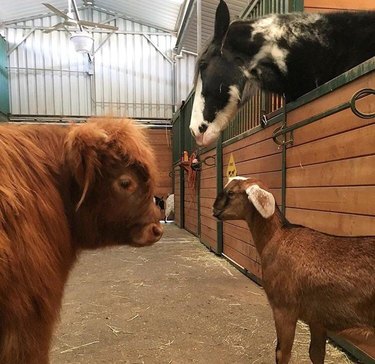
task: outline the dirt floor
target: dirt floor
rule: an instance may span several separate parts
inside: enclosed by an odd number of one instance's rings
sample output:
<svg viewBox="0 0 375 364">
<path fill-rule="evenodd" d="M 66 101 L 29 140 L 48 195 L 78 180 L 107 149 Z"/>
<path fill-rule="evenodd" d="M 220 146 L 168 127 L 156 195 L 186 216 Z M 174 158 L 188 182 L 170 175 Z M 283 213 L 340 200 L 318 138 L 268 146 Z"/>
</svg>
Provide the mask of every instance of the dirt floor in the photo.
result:
<svg viewBox="0 0 375 364">
<path fill-rule="evenodd" d="M 226 261 L 210 252 L 193 236 L 172 224 L 167 224 L 163 240 L 151 247 L 139 249 L 128 247 L 120 247 L 84 253 L 72 273 L 66 289 L 63 310 L 51 354 L 51 364 L 144 363 L 153 363 L 250 364 L 274 364 L 275 332 L 271 311 L 263 290 Z M 293 350 L 293 363 L 298 364 L 308 363 L 308 347 L 309 335 L 305 326 L 299 323 Z M 354 363 L 344 354 L 329 344 L 327 348 L 326 364 Z"/>
</svg>

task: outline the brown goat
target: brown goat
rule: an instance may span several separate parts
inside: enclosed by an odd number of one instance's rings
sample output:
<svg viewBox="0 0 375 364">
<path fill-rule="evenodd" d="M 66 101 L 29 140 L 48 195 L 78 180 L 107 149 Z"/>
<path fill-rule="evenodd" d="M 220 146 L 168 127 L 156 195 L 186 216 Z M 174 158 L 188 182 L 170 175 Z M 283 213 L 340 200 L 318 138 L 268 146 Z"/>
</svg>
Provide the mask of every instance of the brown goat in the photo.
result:
<svg viewBox="0 0 375 364">
<path fill-rule="evenodd" d="M 324 364 L 326 336 L 326 330 L 341 331 L 354 328 L 370 333 L 375 332 L 375 237 L 339 237 L 326 234 L 301 226 L 293 225 L 287 222 L 276 205 L 274 197 L 259 180 L 238 177 L 229 181 L 222 193 L 217 196 L 214 205 L 214 216 L 221 220 L 246 220 L 261 260 L 264 288 L 273 311 L 277 335 L 276 364 L 287 364 L 290 359 L 297 320 L 301 319 L 309 325 L 311 336 L 309 357 L 314 364 Z"/>
<path fill-rule="evenodd" d="M 0 364 L 47 364 L 49 348 L 54 325 L 58 317 L 65 283 L 78 254 L 84 248 L 92 249 L 115 244 L 128 244 L 136 246 L 150 245 L 160 239 L 162 232 L 159 222 L 158 210 L 153 203 L 155 173 L 153 155 L 143 131 L 128 120 L 99 120 L 82 125 L 65 127 L 57 126 L 26 126 L 0 125 L 0 350 Z"/>
</svg>

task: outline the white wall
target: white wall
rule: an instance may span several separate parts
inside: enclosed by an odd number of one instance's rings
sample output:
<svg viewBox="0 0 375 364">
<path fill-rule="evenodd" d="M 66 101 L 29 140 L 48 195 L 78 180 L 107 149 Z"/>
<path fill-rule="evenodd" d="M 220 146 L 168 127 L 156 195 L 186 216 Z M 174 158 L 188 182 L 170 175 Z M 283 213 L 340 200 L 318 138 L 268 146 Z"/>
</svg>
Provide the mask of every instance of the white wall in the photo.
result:
<svg viewBox="0 0 375 364">
<path fill-rule="evenodd" d="M 177 107 L 191 90 L 194 72 L 195 56 L 184 54 L 182 58 L 177 58 L 175 73 L 172 64 L 172 51 L 176 38 L 168 33 L 121 18 L 109 23 L 119 27 L 119 31 L 113 34 L 104 42 L 108 33 L 94 31 L 94 51 L 102 44 L 99 50 L 94 55 L 92 63 L 89 62 L 87 55 L 76 53 L 69 39 L 70 34 L 65 31 L 56 31 L 46 34 L 40 29 L 58 23 L 61 19 L 49 16 L 24 21 L 7 26 L 5 30 L 6 39 L 9 43 L 9 49 L 19 44 L 9 55 L 9 67 L 11 113 L 15 115 L 64 116 L 112 115 L 145 118 L 172 118 L 173 95 L 175 91 Z M 111 16 L 104 13 L 88 9 L 83 18 L 98 21 L 103 21 Z M 34 27 L 37 28 L 20 44 L 24 36 Z M 174 87 L 174 73 L 176 77 L 176 86 Z"/>
</svg>

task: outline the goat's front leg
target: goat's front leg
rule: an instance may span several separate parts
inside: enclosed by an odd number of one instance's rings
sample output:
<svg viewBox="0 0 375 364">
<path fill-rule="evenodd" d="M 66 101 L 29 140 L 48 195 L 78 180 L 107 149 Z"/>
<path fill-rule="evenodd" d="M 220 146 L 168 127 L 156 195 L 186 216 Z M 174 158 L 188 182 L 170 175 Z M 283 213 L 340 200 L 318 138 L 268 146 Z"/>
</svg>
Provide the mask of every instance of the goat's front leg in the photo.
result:
<svg viewBox="0 0 375 364">
<path fill-rule="evenodd" d="M 311 337 L 310 344 L 309 355 L 311 360 L 313 364 L 322 364 L 324 363 L 326 344 L 326 332 L 325 328 L 321 325 L 317 323 L 309 323 Z"/>
<path fill-rule="evenodd" d="M 273 312 L 275 323 L 277 336 L 276 359 L 276 364 L 288 364 L 290 360 L 291 356 L 291 352 L 293 344 L 298 316 L 294 313 L 285 309 L 274 308 Z"/>
</svg>

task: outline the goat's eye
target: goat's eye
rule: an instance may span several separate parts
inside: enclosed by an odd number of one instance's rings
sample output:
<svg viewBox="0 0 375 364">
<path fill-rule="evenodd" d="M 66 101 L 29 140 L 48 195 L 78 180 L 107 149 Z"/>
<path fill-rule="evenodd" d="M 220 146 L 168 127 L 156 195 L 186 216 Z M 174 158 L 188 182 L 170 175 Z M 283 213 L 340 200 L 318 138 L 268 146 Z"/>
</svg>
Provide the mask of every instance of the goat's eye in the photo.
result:
<svg viewBox="0 0 375 364">
<path fill-rule="evenodd" d="M 121 179 L 119 183 L 121 188 L 125 189 L 129 188 L 129 187 L 131 184 L 131 180 L 129 179 L 124 178 L 122 179 Z"/>
</svg>

